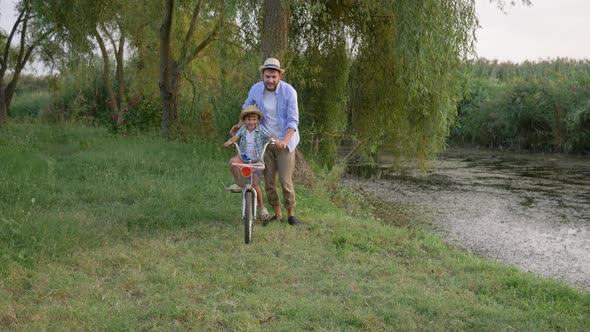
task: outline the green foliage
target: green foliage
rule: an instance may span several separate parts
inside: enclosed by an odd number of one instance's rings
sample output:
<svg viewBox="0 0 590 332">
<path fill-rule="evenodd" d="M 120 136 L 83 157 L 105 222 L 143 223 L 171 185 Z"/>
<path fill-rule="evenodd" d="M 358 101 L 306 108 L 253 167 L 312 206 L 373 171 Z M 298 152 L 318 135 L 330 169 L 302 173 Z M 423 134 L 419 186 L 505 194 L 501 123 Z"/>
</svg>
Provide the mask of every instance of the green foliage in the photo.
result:
<svg viewBox="0 0 590 332">
<path fill-rule="evenodd" d="M 290 77 L 303 92 L 302 104 L 304 119 L 314 121 L 302 129 L 309 148 L 328 158 L 325 162 L 332 166 L 335 144 L 334 135 L 355 136 L 361 143 L 361 149 L 365 154 L 374 155 L 378 152 L 389 151 L 400 159 L 419 159 L 423 165 L 437 153 L 442 150 L 451 125 L 455 121 L 456 102 L 461 92 L 459 65 L 473 50 L 473 33 L 477 25 L 474 4 L 468 1 L 360 1 L 351 0 L 315 2 L 293 0 L 290 39 L 292 57 L 289 63 Z M 348 90 L 341 90 L 344 80 Z M 351 42 L 339 44 L 343 39 Z M 340 45 L 345 46 L 345 50 L 339 50 Z M 346 126 L 340 125 L 344 118 Z M 345 53 L 346 59 L 339 60 Z"/>
<path fill-rule="evenodd" d="M 346 48 L 342 41 L 336 41 L 336 45 L 325 45 L 329 47 L 323 52 L 316 47 L 310 48 L 296 60 L 292 60 L 292 66 L 296 67 L 302 65 L 300 69 L 290 76 L 298 88 L 298 97 L 300 101 L 300 118 L 306 124 L 301 134 L 305 137 L 304 144 L 306 150 L 312 153 L 310 157 L 316 158 L 318 162 L 330 168 L 334 167 L 337 160 L 336 149 L 344 130 L 347 126 L 346 95 L 349 71 L 349 61 Z"/>
<path fill-rule="evenodd" d="M 51 107 L 51 96 L 48 92 L 48 86 L 49 78 L 45 77 L 38 77 L 30 75 L 22 75 L 20 79 L 10 104 L 10 116 L 15 119 L 21 120 L 26 119 L 31 120 L 37 118 L 39 114 L 47 112 Z"/>
<path fill-rule="evenodd" d="M 485 145 L 485 143 L 492 147 L 498 147 L 508 145 L 502 139 L 507 136 L 505 133 L 508 129 L 503 125 L 505 124 L 497 119 L 501 116 L 500 105 L 490 96 L 504 93 L 503 88 L 494 82 L 482 79 L 474 79 L 470 84 L 470 91 L 468 95 L 458 103 L 458 116 L 460 120 L 460 125 L 453 128 L 452 136 L 463 139 L 462 143 L 477 144 Z"/>
<path fill-rule="evenodd" d="M 117 115 L 113 114 L 109 105 L 110 101 L 105 90 L 102 71 L 97 58 L 83 59 L 77 58 L 72 60 L 62 74 L 47 79 L 27 80 L 20 86 L 11 109 L 14 118 L 25 115 L 32 117 L 38 117 L 42 120 L 51 123 L 69 122 L 74 123 L 83 123 L 103 126 L 115 133 L 132 134 L 139 132 L 148 132 L 161 127 L 161 110 L 158 98 L 135 94 L 131 91 L 127 100 L 121 111 L 125 119 L 123 125 L 117 125 L 116 120 Z M 26 94 L 20 93 L 20 91 L 33 91 Z"/>
<path fill-rule="evenodd" d="M 16 88 L 16 94 L 30 93 L 42 91 L 47 90 L 49 81 L 48 77 L 44 76 L 38 77 L 40 76 L 26 75 L 21 75 L 19 79 L 18 84 Z"/>
<path fill-rule="evenodd" d="M 374 146 L 391 151 L 400 159 L 408 158 L 426 161 L 443 149 L 445 139 L 455 118 L 457 100 L 460 92 L 459 67 L 462 60 L 473 51 L 472 34 L 477 25 L 474 4 L 466 1 L 400 1 L 394 2 L 384 1 L 372 15 L 369 23 L 370 31 L 364 38 L 354 62 L 354 70 L 350 80 L 351 98 L 352 126 L 364 143 L 365 151 Z"/>
<path fill-rule="evenodd" d="M 234 153 L 202 139 L 182 144 L 142 135 L 129 137 L 111 135 L 103 128 L 63 127 L 12 124 L 0 130 L 0 175 L 0 212 L 0 330 L 81 330 L 374 330 L 397 331 L 437 329 L 452 330 L 584 331 L 590 329 L 590 295 L 583 291 L 474 256 L 445 245 L 437 235 L 396 225 L 400 217 L 390 211 L 382 222 L 366 217 L 366 212 L 337 209 L 321 184 L 309 189 L 298 188 L 298 214 L 305 223 L 302 227 L 291 227 L 283 223 L 260 227 L 256 223 L 253 244 L 244 246 L 239 197 L 223 190 L 230 178 L 226 160 Z M 364 207 L 347 201 L 356 199 L 349 193 L 336 196 L 343 206 Z M 415 215 L 401 216 L 420 223 Z"/>
<path fill-rule="evenodd" d="M 211 58 L 208 63 L 199 64 L 195 70 L 197 78 L 202 78 L 198 82 L 192 81 L 194 101 L 190 110 L 197 115 L 194 124 L 206 137 L 218 137 L 226 139 L 228 137 L 230 128 L 239 121 L 239 115 L 251 85 L 261 77 L 257 69 L 260 64 L 257 55 L 223 43 L 214 43 L 209 50 Z"/>
<path fill-rule="evenodd" d="M 571 134 L 571 147 L 573 151 L 577 151 L 589 154 L 590 152 L 590 99 L 587 99 L 579 104 L 579 106 L 568 116 L 568 129 Z"/>
<path fill-rule="evenodd" d="M 86 122 L 93 123 L 98 115 L 102 104 L 106 98 L 106 93 L 101 78 L 102 73 L 99 65 L 94 61 L 98 60 L 95 58 L 87 62 L 75 60 L 71 63 L 70 67 L 60 75 L 52 78 L 49 83 L 49 90 L 52 96 L 52 107 L 47 112 L 40 115 L 42 119 L 51 123 L 62 122 Z"/>
<path fill-rule="evenodd" d="M 292 0 L 288 49 L 286 59 L 281 59 L 287 70 L 286 80 L 292 83 L 300 93 L 302 145 L 329 167 L 334 165 L 337 144 L 342 137 L 354 137 L 362 144 L 360 150 L 372 155 L 384 150 L 392 152 L 400 159 L 428 160 L 443 148 L 450 125 L 454 122 L 456 101 L 461 93 L 458 66 L 473 49 L 473 33 L 477 25 L 473 2 L 464 0 L 391 1 L 387 0 L 370 0 L 322 1 Z M 178 118 L 177 131 L 194 132 L 206 137 L 225 136 L 229 127 L 234 123 L 248 88 L 259 76 L 256 69 L 259 64 L 259 43 L 264 6 L 255 1 L 203 2 L 194 31 L 188 29 L 196 3 L 188 1 L 178 1 L 175 9 L 174 32 L 171 47 L 178 66 L 183 69 L 179 83 Z M 101 66 L 90 52 L 91 32 L 98 28 L 105 33 L 105 41 L 109 31 L 115 45 L 118 37 L 126 37 L 125 79 L 129 94 L 121 98 L 122 102 L 135 95 L 148 96 L 155 106 L 159 91 L 159 25 L 162 19 L 162 3 L 108 1 L 78 1 L 65 11 L 62 3 L 34 1 L 33 9 L 47 26 L 60 21 L 54 41 L 68 42 L 67 55 L 61 53 L 63 78 L 54 83 L 55 103 L 47 119 L 53 121 L 95 121 L 107 106 L 103 83 L 99 83 Z M 196 61 L 190 56 L 200 42 L 205 39 L 219 20 L 224 22 L 208 47 L 199 53 Z M 80 15 L 72 15 L 73 9 L 80 11 Z M 67 62 L 73 58 L 82 60 Z"/>
<path fill-rule="evenodd" d="M 453 131 L 453 139 L 458 141 L 492 147 L 502 146 L 506 148 L 585 153 L 590 149 L 587 138 L 587 130 L 585 126 L 585 112 L 590 95 L 590 67 L 589 62 L 563 59 L 534 63 L 518 64 L 490 62 L 483 60 L 476 61 L 470 69 L 471 80 L 470 91 L 463 100 L 459 102 L 460 125 Z"/>
<path fill-rule="evenodd" d="M 32 119 L 37 118 L 39 114 L 43 114 L 47 113 L 51 105 L 51 97 L 49 93 L 45 91 L 37 91 L 31 92 L 20 93 L 14 96 L 10 107 L 11 117 L 17 119 Z"/>
<path fill-rule="evenodd" d="M 505 118 L 503 121 L 508 124 L 511 135 L 516 140 L 511 144 L 528 149 L 537 149 L 542 146 L 548 146 L 551 142 L 551 122 L 546 107 L 543 107 L 548 101 L 537 83 L 538 82 L 516 82 L 514 87 L 510 89 L 508 96 L 504 99 L 505 103 L 499 106 L 506 111 L 504 114 Z"/>
<path fill-rule="evenodd" d="M 97 118 L 100 124 L 108 128 L 111 132 L 125 135 L 151 132 L 159 128 L 161 124 L 161 106 L 145 96 L 134 96 L 124 105 L 122 105 L 121 116 L 125 117 L 122 123 L 118 124 L 117 119 L 119 115 L 112 112 L 110 106 L 98 114 Z"/>
</svg>

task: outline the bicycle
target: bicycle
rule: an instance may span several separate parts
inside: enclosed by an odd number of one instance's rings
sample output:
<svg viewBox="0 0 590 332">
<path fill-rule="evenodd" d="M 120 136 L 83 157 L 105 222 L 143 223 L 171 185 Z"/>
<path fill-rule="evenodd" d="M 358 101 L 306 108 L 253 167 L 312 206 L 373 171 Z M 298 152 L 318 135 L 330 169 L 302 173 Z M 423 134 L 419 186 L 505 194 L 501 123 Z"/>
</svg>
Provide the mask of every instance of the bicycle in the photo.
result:
<svg viewBox="0 0 590 332">
<path fill-rule="evenodd" d="M 252 241 L 252 229 L 255 218 L 257 214 L 257 194 L 252 185 L 252 176 L 255 170 L 265 170 L 265 165 L 259 159 L 258 161 L 248 160 L 241 152 L 238 143 L 234 142 L 233 144 L 235 147 L 238 154 L 244 162 L 242 163 L 232 163 L 232 166 L 237 166 L 240 170 L 242 178 L 242 216 L 244 224 L 245 236 L 245 243 L 248 244 Z M 270 139 L 264 146 L 261 156 L 261 160 L 263 160 L 268 144 L 274 144 L 274 140 Z"/>
</svg>

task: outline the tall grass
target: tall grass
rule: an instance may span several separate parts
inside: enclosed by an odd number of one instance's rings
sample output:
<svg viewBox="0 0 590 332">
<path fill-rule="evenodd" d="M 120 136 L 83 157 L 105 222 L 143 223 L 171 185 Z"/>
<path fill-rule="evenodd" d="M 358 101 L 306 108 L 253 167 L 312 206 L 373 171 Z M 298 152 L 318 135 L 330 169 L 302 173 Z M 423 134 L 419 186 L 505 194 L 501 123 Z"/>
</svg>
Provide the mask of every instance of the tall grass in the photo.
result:
<svg viewBox="0 0 590 332">
<path fill-rule="evenodd" d="M 300 228 L 276 223 L 264 228 L 256 224 L 253 244 L 243 244 L 239 197 L 226 192 L 223 187 L 231 180 L 226 163 L 232 152 L 215 143 L 200 141 L 170 143 L 150 136 L 112 136 L 104 129 L 13 124 L 0 130 L 0 330 L 418 330 L 520 330 L 561 330 L 580 331 L 590 329 L 590 295 L 583 291 L 474 256 L 445 245 L 436 235 L 413 228 L 394 226 L 402 216 L 390 212 L 381 223 L 361 213 L 349 213 L 363 206 L 352 193 L 338 195 L 347 211 L 334 206 L 323 182 L 308 188 L 298 187 L 298 215 L 306 224 Z M 406 213 L 403 218 L 419 218 Z"/>
<path fill-rule="evenodd" d="M 25 92 L 16 96 L 13 100 L 10 107 L 11 113 L 11 117 L 18 120 L 38 118 L 40 114 L 47 113 L 51 106 L 51 95 L 46 91 L 40 91 L 29 92 Z"/>
</svg>

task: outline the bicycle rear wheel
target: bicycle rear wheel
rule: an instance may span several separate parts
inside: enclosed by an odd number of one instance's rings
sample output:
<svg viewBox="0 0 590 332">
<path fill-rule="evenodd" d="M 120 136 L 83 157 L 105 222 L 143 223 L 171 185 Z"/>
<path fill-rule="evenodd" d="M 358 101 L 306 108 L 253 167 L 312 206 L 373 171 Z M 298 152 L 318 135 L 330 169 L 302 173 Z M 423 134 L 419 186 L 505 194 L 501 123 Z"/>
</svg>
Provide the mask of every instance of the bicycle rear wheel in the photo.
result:
<svg viewBox="0 0 590 332">
<path fill-rule="evenodd" d="M 246 191 L 244 197 L 245 202 L 244 217 L 245 239 L 246 244 L 250 243 L 252 239 L 252 228 L 254 220 L 254 196 L 252 191 Z"/>
</svg>

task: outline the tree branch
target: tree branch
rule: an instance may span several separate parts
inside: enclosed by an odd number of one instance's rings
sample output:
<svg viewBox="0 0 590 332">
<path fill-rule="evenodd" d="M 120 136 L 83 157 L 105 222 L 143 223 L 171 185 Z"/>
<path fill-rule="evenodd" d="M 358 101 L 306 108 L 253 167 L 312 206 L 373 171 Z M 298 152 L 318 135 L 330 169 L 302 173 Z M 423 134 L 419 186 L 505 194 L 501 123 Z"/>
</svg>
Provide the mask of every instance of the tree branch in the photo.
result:
<svg viewBox="0 0 590 332">
<path fill-rule="evenodd" d="M 190 25 L 186 35 L 185 36 L 185 45 L 189 43 L 193 36 L 195 32 L 196 23 L 200 12 L 201 4 L 202 6 L 202 1 L 198 1 L 198 2 L 195 6 L 192 16 Z"/>
<path fill-rule="evenodd" d="M 6 61 L 7 66 L 9 53 L 11 43 L 14 36 L 18 27 L 23 21 L 24 20 L 23 16 L 25 13 L 26 9 L 20 12 L 18 17 L 12 28 L 7 40 L 6 43 L 4 51 L 3 60 Z"/>
<path fill-rule="evenodd" d="M 103 23 L 99 25 L 101 29 L 105 34 L 108 38 L 113 48 L 115 54 L 119 53 L 118 52 L 117 44 L 116 43 L 111 33 L 106 27 Z"/>
<path fill-rule="evenodd" d="M 210 34 L 197 46 L 186 60 L 189 62 L 196 58 L 201 51 L 210 44 L 212 40 L 214 40 L 220 29 L 223 21 L 224 21 L 224 17 L 222 14 L 218 14 L 219 18 Z M 220 1 L 220 6 L 223 2 L 224 1 Z M 219 6 L 218 8 L 217 12 L 219 12 Z"/>
<path fill-rule="evenodd" d="M 201 51 L 206 47 L 207 47 L 217 34 L 221 25 L 219 21 L 211 32 L 191 53 L 186 59 L 187 63 L 191 61 L 196 58 Z"/>
</svg>

